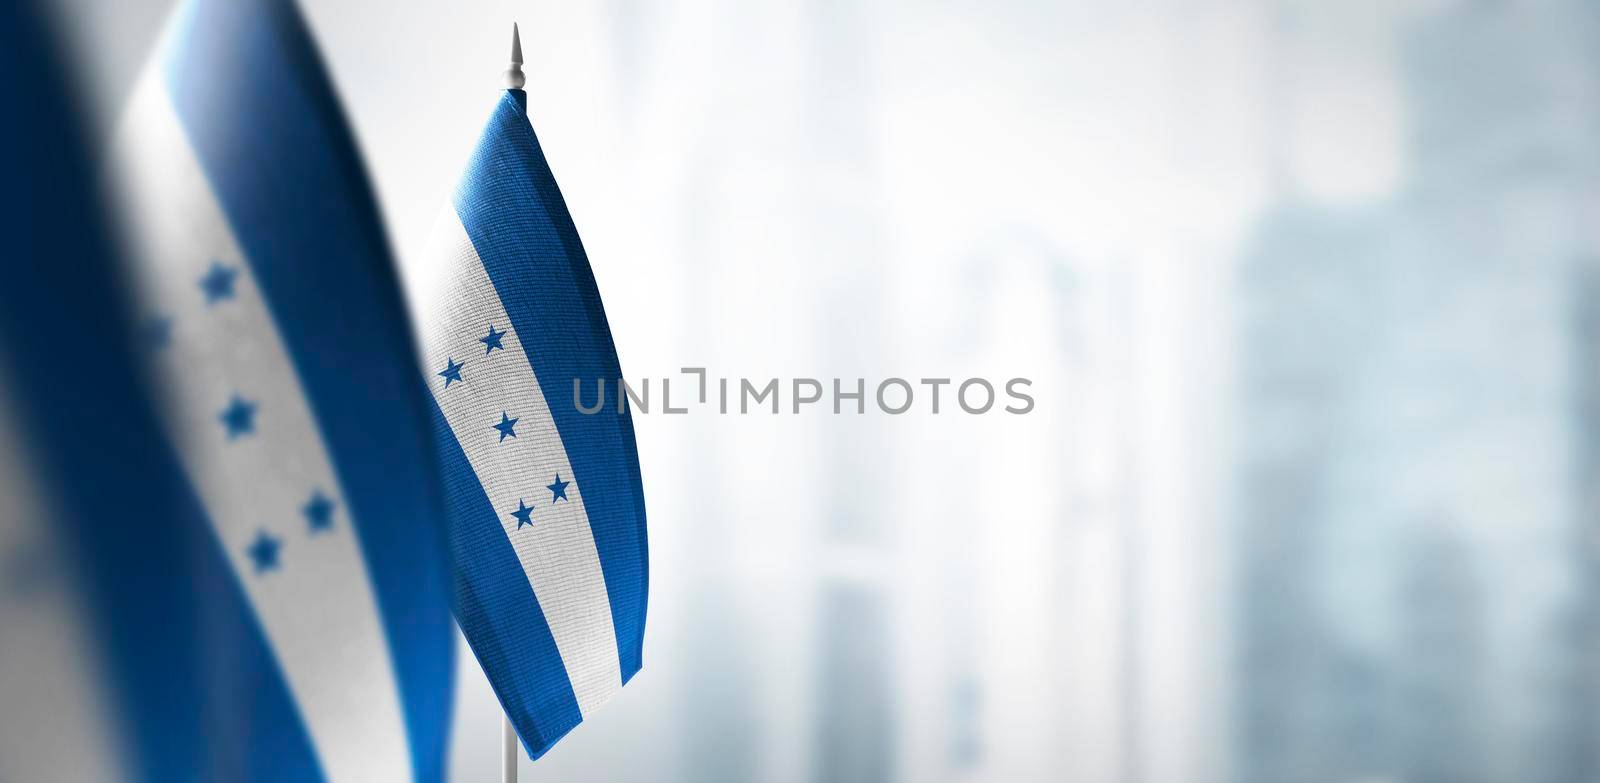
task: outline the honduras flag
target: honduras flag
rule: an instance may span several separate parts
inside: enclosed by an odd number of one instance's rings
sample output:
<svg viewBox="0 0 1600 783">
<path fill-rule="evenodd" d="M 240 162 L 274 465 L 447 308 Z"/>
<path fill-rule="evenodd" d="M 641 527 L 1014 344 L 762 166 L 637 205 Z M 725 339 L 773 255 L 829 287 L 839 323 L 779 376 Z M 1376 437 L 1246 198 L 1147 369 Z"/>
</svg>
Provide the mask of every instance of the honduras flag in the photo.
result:
<svg viewBox="0 0 1600 783">
<path fill-rule="evenodd" d="M 428 401 L 415 382 L 415 353 L 384 233 L 353 141 L 305 25 L 291 0 L 187 0 L 178 11 L 126 111 L 112 154 L 133 247 L 141 334 L 162 408 L 160 422 L 193 506 L 153 534 L 112 531 L 126 547 L 113 562 L 171 562 L 173 574 L 147 573 L 151 588 L 128 594 L 131 627 L 113 652 L 127 675 L 147 674 L 132 693 L 146 778 L 158 780 L 430 781 L 442 778 L 453 670 L 447 565 L 437 521 L 443 507 L 427 432 Z"/>
<path fill-rule="evenodd" d="M 455 194 L 437 222 L 423 261 L 433 285 L 425 287 L 418 318 L 427 380 L 435 402 L 436 443 L 446 486 L 450 540 L 456 580 L 458 622 L 530 755 L 537 758 L 608 699 L 640 669 L 648 580 L 645 513 L 633 428 L 626 408 L 585 415 L 576 406 L 576 380 L 620 379 L 618 361 L 596 283 L 574 225 L 526 114 L 526 92 L 510 88 L 499 99 Z"/>
</svg>

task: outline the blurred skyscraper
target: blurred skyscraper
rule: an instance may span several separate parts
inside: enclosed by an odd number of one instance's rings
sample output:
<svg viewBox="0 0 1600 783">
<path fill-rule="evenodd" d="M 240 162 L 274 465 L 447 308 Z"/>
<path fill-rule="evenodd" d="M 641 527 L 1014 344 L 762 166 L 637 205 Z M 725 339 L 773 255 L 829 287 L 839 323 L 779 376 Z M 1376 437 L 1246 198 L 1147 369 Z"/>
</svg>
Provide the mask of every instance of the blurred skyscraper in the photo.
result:
<svg viewBox="0 0 1600 783">
<path fill-rule="evenodd" d="M 894 537 L 890 532 L 886 487 L 891 486 L 899 467 L 881 456 L 886 440 L 881 422 L 868 420 L 833 431 L 818 445 L 824 488 L 819 498 L 820 553 L 816 623 L 812 631 L 817 645 L 812 704 L 813 753 L 810 774 L 817 783 L 869 783 L 894 779 L 898 728 L 891 649 Z M 883 270 L 880 265 L 852 263 L 853 259 L 882 257 L 878 153 L 872 131 L 877 122 L 876 10 L 845 0 L 810 0 L 798 8 L 805 41 L 801 103 L 804 148 L 814 175 L 798 188 L 797 216 L 808 225 L 817 269 L 827 269 L 817 291 L 820 307 L 813 326 L 834 350 L 820 362 L 828 375 L 844 379 L 872 378 L 888 359 L 881 303 L 884 298 Z M 823 395 L 832 404 L 831 387 Z"/>
<path fill-rule="evenodd" d="M 1600 704 L 1600 641 L 1600 479 L 1600 376 L 1600 264 L 1591 261 L 1572 289 L 1575 338 L 1572 358 L 1575 367 L 1576 461 L 1577 491 L 1568 541 L 1575 574 L 1572 599 L 1552 636 L 1552 644 L 1566 655 L 1552 683 L 1558 701 L 1557 718 L 1565 725 L 1563 748 L 1553 758 L 1551 763 L 1560 765 L 1569 779 L 1600 780 Z"/>
<path fill-rule="evenodd" d="M 1410 165 L 1396 194 L 1373 203 L 1331 208 L 1306 201 L 1289 185 L 1255 231 L 1239 269 L 1236 535 L 1235 766 L 1240 780 L 1265 783 L 1382 779 L 1413 781 L 1591 781 L 1594 714 L 1571 706 L 1593 696 L 1594 563 L 1572 541 L 1593 535 L 1591 423 L 1594 322 L 1577 317 L 1591 294 L 1597 155 L 1597 37 L 1594 11 L 1581 1 L 1459 2 L 1425 12 L 1399 37 Z"/>
</svg>

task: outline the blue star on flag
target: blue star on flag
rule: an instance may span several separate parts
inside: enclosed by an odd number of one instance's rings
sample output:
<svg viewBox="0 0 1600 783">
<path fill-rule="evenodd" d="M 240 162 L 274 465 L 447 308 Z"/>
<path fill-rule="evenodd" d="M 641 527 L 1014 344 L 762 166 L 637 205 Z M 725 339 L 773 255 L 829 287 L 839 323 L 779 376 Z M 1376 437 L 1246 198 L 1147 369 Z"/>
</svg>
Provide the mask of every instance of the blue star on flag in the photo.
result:
<svg viewBox="0 0 1600 783">
<path fill-rule="evenodd" d="M 552 504 L 557 500 L 568 500 L 566 493 L 566 488 L 572 482 L 563 481 L 557 473 L 554 483 L 546 486 L 552 493 Z"/>
<path fill-rule="evenodd" d="M 510 514 L 518 520 L 517 530 L 519 530 L 525 525 L 532 525 L 531 518 L 533 508 L 526 506 L 523 499 L 519 499 L 519 508 Z"/>
<path fill-rule="evenodd" d="M 331 529 L 334 503 L 323 495 L 320 490 L 316 490 L 302 510 L 308 522 L 311 534 L 313 534 Z"/>
<path fill-rule="evenodd" d="M 234 299 L 234 285 L 239 270 L 224 266 L 219 262 L 213 262 L 206 275 L 199 280 L 199 284 L 205 296 L 207 305 L 211 305 L 223 299 Z"/>
<path fill-rule="evenodd" d="M 513 427 L 520 420 L 517 418 L 510 417 L 503 410 L 501 422 L 492 427 L 500 432 L 499 442 L 503 442 L 506 437 L 517 437 Z"/>
<path fill-rule="evenodd" d="M 279 568 L 279 551 L 282 545 L 280 540 L 261 531 L 247 550 L 248 555 L 255 565 L 256 573 L 260 573 Z"/>
<path fill-rule="evenodd" d="M 444 388 L 448 388 L 452 382 L 462 381 L 461 371 L 463 364 L 454 362 L 453 357 L 447 360 L 447 368 L 435 374 L 445 379 Z"/>
<path fill-rule="evenodd" d="M 496 349 L 503 349 L 501 342 L 505 332 L 498 332 L 492 324 L 490 324 L 488 335 L 478 340 L 486 345 L 486 350 L 485 355 L 487 355 Z"/>
<path fill-rule="evenodd" d="M 221 411 L 218 418 L 225 427 L 227 438 L 233 440 L 242 435 L 254 433 L 254 416 L 256 412 L 256 404 L 245 400 L 236 394 L 225 409 Z"/>
</svg>

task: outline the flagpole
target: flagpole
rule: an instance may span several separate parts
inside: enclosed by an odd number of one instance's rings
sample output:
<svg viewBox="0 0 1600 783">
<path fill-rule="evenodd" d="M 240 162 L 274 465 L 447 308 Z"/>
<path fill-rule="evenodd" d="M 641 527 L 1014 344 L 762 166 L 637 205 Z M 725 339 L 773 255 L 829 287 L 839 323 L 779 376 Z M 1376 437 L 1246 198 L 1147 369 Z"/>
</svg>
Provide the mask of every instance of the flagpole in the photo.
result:
<svg viewBox="0 0 1600 783">
<path fill-rule="evenodd" d="M 501 777 L 502 783 L 517 783 L 518 775 L 517 767 L 519 739 L 514 726 L 508 714 L 503 713 L 502 720 L 501 749 Z M 524 88 L 525 78 L 522 70 L 523 58 L 518 27 L 514 22 L 512 48 L 508 69 L 504 73 L 505 89 L 518 90 Z"/>
<path fill-rule="evenodd" d="M 525 76 L 522 70 L 523 60 L 519 32 L 515 22 L 513 28 L 513 38 L 510 62 L 508 69 L 504 72 L 505 88 L 515 90 L 523 89 L 525 82 Z"/>
<path fill-rule="evenodd" d="M 501 744 L 502 754 L 502 773 L 501 777 L 502 783 L 517 783 L 518 776 L 517 763 L 517 747 L 519 740 L 513 725 L 508 715 L 503 715 Z"/>
</svg>

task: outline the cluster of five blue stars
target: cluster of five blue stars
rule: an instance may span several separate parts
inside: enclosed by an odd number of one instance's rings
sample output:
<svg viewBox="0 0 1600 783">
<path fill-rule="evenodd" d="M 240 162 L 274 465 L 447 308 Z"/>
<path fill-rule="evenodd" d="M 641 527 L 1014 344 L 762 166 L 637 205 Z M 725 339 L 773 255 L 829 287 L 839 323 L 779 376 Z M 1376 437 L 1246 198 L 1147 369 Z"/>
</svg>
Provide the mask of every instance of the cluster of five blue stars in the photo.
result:
<svg viewBox="0 0 1600 783">
<path fill-rule="evenodd" d="M 444 379 L 443 388 L 448 390 L 453 383 L 464 382 L 462 374 L 465 363 L 456 362 L 453 357 L 447 357 L 446 367 L 435 374 Z M 490 322 L 487 335 L 477 340 L 485 345 L 485 358 L 497 350 L 505 350 L 502 341 L 507 332 L 499 330 Z M 497 442 L 503 443 L 507 437 L 516 438 L 515 426 L 521 418 L 509 416 L 508 411 L 502 411 L 501 421 L 490 426 L 499 433 Z M 517 520 L 517 531 L 532 524 L 533 507 L 526 504 L 525 498 L 519 498 L 518 508 L 509 514 Z M 571 482 L 565 481 L 557 474 L 554 478 L 554 482 L 546 487 L 552 494 L 551 503 L 568 500 L 566 491 Z"/>
<path fill-rule="evenodd" d="M 225 439 L 231 442 L 254 434 L 258 404 L 235 393 L 218 415 Z M 208 308 L 236 298 L 235 287 L 239 274 L 238 268 L 213 261 L 206 273 L 197 282 Z M 247 547 L 246 552 L 258 574 L 279 569 L 283 540 L 262 529 Z M 315 489 L 301 509 L 310 536 L 332 530 L 336 504 L 319 489 Z M 171 341 L 174 319 L 168 316 L 156 316 L 146 322 L 143 336 L 151 348 L 164 349 Z"/>
<path fill-rule="evenodd" d="M 254 434 L 258 404 L 235 393 L 227 405 L 217 416 L 229 442 Z M 198 283 L 208 308 L 226 300 L 233 300 L 239 270 L 214 261 Z M 279 568 L 283 540 L 261 529 L 246 551 L 259 575 Z M 335 503 L 315 489 L 302 509 L 311 536 L 332 529 Z M 144 337 L 151 348 L 160 349 L 170 344 L 173 328 L 172 317 L 159 316 L 149 319 L 144 328 Z M 506 333 L 489 324 L 487 335 L 478 340 L 485 345 L 485 357 L 504 348 L 502 341 Z M 444 388 L 464 380 L 461 373 L 465 365 L 452 358 L 447 359 L 447 366 L 437 374 L 444 379 Z M 499 432 L 499 442 L 516 437 L 515 427 L 519 419 L 502 410 L 501 422 L 491 426 Z M 559 473 L 547 488 L 552 492 L 552 503 L 568 499 L 566 491 L 571 482 L 562 480 Z M 519 498 L 519 508 L 510 514 L 518 521 L 517 530 L 532 523 L 532 508 Z"/>
</svg>

